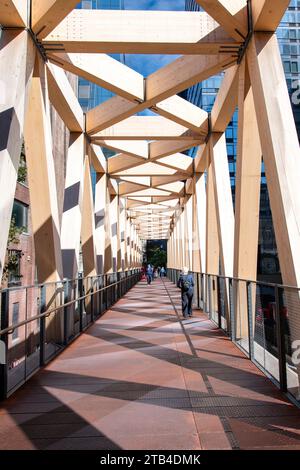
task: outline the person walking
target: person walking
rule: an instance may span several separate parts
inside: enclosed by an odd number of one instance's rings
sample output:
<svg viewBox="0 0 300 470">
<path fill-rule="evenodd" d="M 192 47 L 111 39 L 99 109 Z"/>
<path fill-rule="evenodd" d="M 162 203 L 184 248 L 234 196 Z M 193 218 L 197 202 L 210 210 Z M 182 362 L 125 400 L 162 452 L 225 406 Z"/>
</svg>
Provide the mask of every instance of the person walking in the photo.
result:
<svg viewBox="0 0 300 470">
<path fill-rule="evenodd" d="M 151 265 L 149 264 L 147 267 L 146 274 L 147 280 L 147 284 L 150 285 L 152 281 L 153 275 L 153 270 Z"/>
<path fill-rule="evenodd" d="M 182 313 L 184 318 L 192 317 L 192 306 L 194 290 L 194 280 L 192 274 L 189 274 L 189 271 L 187 267 L 184 267 L 178 281 L 177 286 L 181 289 L 182 309 Z"/>
<path fill-rule="evenodd" d="M 150 267 L 151 265 L 152 273 L 152 281 L 154 281 L 155 277 L 155 270 L 154 265 L 151 264 Z"/>
<path fill-rule="evenodd" d="M 165 269 L 163 266 L 160 271 L 160 275 L 161 279 L 163 277 L 165 277 Z"/>
</svg>

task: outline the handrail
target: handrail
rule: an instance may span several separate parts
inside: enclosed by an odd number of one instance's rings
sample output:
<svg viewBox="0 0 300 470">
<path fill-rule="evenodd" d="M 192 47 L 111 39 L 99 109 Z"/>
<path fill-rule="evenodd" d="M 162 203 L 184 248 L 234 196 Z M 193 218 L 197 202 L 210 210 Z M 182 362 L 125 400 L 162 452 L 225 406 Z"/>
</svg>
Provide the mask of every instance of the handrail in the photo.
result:
<svg viewBox="0 0 300 470">
<path fill-rule="evenodd" d="M 247 280 L 216 274 L 210 274 L 190 271 L 195 277 L 195 302 L 198 308 L 202 309 L 214 323 L 228 335 L 233 343 L 296 404 L 300 405 L 299 397 L 295 393 L 291 384 L 295 380 L 299 380 L 299 376 L 295 379 L 294 375 L 297 365 L 293 358 L 293 352 L 295 348 L 291 332 L 295 327 L 295 318 L 299 311 L 299 298 L 300 288 L 288 285 Z M 175 284 L 178 279 L 179 269 L 175 268 L 168 268 L 168 276 Z M 264 291 L 258 287 L 267 287 L 273 291 Z M 243 301 L 237 304 L 241 292 Z M 296 295 L 298 300 L 294 302 Z"/>
<path fill-rule="evenodd" d="M 0 331 L 0 336 L 7 334 L 12 334 L 17 329 L 25 325 L 37 320 L 41 318 L 48 317 L 53 313 L 61 309 L 72 305 L 77 302 L 85 299 L 89 296 L 96 294 L 121 283 L 135 276 L 138 273 L 135 273 L 121 280 L 97 290 L 91 292 L 91 291 L 84 295 L 73 300 L 63 304 L 59 306 L 46 311 L 41 314 L 35 316 L 11 326 L 8 327 Z M 77 278 L 80 279 L 91 279 L 94 277 L 89 277 L 87 278 Z M 35 287 L 41 287 L 47 284 L 43 284 Z M 119 273 L 111 273 L 107 275 L 117 274 Z M 69 282 L 75 280 L 77 279 L 73 279 L 69 281 Z M 68 282 L 67 280 L 61 282 Z"/>
<path fill-rule="evenodd" d="M 102 274 L 95 276 L 78 277 L 70 279 L 64 279 L 57 281 L 51 281 L 49 282 L 32 284 L 24 286 L 15 286 L 0 288 L 0 294 L 8 290 L 15 291 L 24 289 L 39 288 L 46 286 L 54 285 L 63 284 L 68 281 L 71 282 L 75 282 L 79 280 L 85 280 L 99 278 L 107 276 L 113 276 L 118 274 L 121 272 L 114 272 L 112 273 Z M 128 271 L 123 271 L 120 273 L 124 273 L 132 271 L 130 270 Z M 138 269 L 140 268 L 135 268 Z"/>
<path fill-rule="evenodd" d="M 300 287 L 274 283 L 266 282 L 262 281 L 252 280 L 241 278 L 226 276 L 219 274 L 206 273 L 202 272 L 194 271 L 190 270 L 191 273 L 196 274 L 208 276 L 212 276 L 218 277 L 222 279 L 234 280 L 235 281 L 250 283 L 267 286 L 270 287 L 276 287 L 286 289 L 300 290 Z M 172 269 L 176 271 L 182 271 L 178 268 L 169 268 L 167 269 Z"/>
<path fill-rule="evenodd" d="M 15 288 L 5 288 L 0 291 L 1 301 L 0 309 L 1 323 L 0 337 L 1 343 L 0 382 L 0 401 L 5 399 L 31 378 L 37 371 L 59 354 L 76 338 L 98 319 L 100 315 L 109 309 L 141 279 L 141 269 L 137 267 L 126 271 L 122 271 L 72 279 L 64 279 L 60 281 L 31 286 L 38 290 L 34 303 L 30 303 L 34 316 L 27 318 L 27 293 L 30 287 L 26 286 Z M 18 297 L 23 288 L 26 298 L 24 316 L 21 317 L 22 321 L 9 325 L 10 317 L 10 301 Z M 54 313 L 55 315 L 53 319 L 57 318 L 57 312 L 61 321 L 53 337 L 51 331 L 51 322 L 47 323 L 45 319 Z M 33 333 L 37 337 L 32 343 L 27 341 L 32 333 L 26 325 L 37 322 L 38 330 Z M 8 340 L 14 332 L 23 327 L 17 342 Z M 20 365 L 23 361 L 25 366 L 19 374 L 14 374 L 14 369 Z M 47 336 L 48 327 L 50 327 L 50 337 Z M 35 358 L 33 362 L 30 362 L 33 354 Z M 24 342 L 25 348 L 20 347 Z"/>
</svg>

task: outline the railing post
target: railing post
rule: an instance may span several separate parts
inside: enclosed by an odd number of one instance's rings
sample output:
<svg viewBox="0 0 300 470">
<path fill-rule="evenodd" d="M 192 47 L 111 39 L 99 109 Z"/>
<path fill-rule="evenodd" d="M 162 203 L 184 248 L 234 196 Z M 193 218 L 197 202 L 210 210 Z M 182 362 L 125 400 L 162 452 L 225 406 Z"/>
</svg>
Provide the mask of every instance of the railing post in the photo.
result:
<svg viewBox="0 0 300 470">
<path fill-rule="evenodd" d="M 68 328 L 69 320 L 68 316 L 69 312 L 69 307 L 64 305 L 64 310 L 63 308 L 64 316 L 64 345 L 67 345 L 68 341 Z M 69 301 L 69 281 L 67 280 L 63 282 L 64 296 L 64 304 L 68 303 Z"/>
<path fill-rule="evenodd" d="M 218 276 L 216 276 L 217 284 L 216 282 L 217 294 L 218 312 L 218 326 L 221 330 L 222 328 L 222 309 L 221 296 L 220 281 L 220 277 Z"/>
<path fill-rule="evenodd" d="M 208 312 L 210 320 L 212 317 L 212 290 L 211 281 L 211 277 L 212 276 L 208 275 L 208 301 L 209 307 Z"/>
<path fill-rule="evenodd" d="M 100 281 L 100 275 L 98 275 L 97 278 L 96 286 L 97 294 L 97 310 L 96 317 L 98 318 L 101 313 L 101 295 L 100 288 L 101 290 Z"/>
<path fill-rule="evenodd" d="M 105 278 L 105 305 L 107 311 L 108 309 L 108 276 L 106 273 Z"/>
<path fill-rule="evenodd" d="M 275 288 L 275 302 L 276 330 L 277 341 L 278 353 L 279 369 L 280 387 L 281 391 L 286 392 L 287 390 L 287 381 L 286 360 L 285 341 L 283 319 L 280 313 L 280 307 L 279 290 L 277 285 Z"/>
<path fill-rule="evenodd" d="M 122 274 L 123 273 L 119 272 L 117 274 L 117 283 L 118 281 L 117 288 L 117 300 L 119 300 L 122 296 Z"/>
<path fill-rule="evenodd" d="M 84 299 L 80 299 L 79 302 L 79 329 L 81 333 L 83 330 L 83 311 Z M 78 292 L 79 298 L 83 297 L 84 293 L 83 288 L 83 278 L 81 273 L 80 272 L 78 279 Z"/>
<path fill-rule="evenodd" d="M 253 310 L 252 293 L 252 284 L 249 280 L 247 283 L 247 305 L 248 325 L 248 331 L 249 351 L 249 359 L 250 359 L 254 358 L 254 328 L 252 314 Z"/>
<path fill-rule="evenodd" d="M 0 357 L 0 400 L 3 400 L 7 398 L 8 373 L 8 334 L 6 333 L 0 337 L 1 342 L 0 347 L 1 354 Z M 3 329 L 8 328 L 9 324 L 9 291 L 10 290 L 6 289 L 1 292 L 1 321 L 0 328 Z"/>
<path fill-rule="evenodd" d="M 93 323 L 95 315 L 94 316 L 94 312 L 95 304 L 96 304 L 94 300 L 94 278 L 93 276 L 89 279 L 91 279 L 90 294 L 91 299 L 90 302 L 91 319 L 91 323 Z"/>
<path fill-rule="evenodd" d="M 45 357 L 46 335 L 46 320 L 45 316 L 44 316 L 40 318 L 40 367 L 44 366 L 45 364 Z M 40 306 L 39 310 L 40 314 L 44 313 L 46 310 L 46 288 L 43 284 L 40 288 Z"/>
<path fill-rule="evenodd" d="M 231 339 L 234 343 L 236 340 L 236 327 L 234 301 L 233 283 L 236 282 L 232 279 L 229 279 L 229 289 L 230 309 L 230 315 L 231 335 Z"/>
<path fill-rule="evenodd" d="M 197 297 L 197 308 L 200 309 L 200 294 L 199 277 L 199 273 L 195 273 L 196 275 L 196 281 Z"/>
</svg>

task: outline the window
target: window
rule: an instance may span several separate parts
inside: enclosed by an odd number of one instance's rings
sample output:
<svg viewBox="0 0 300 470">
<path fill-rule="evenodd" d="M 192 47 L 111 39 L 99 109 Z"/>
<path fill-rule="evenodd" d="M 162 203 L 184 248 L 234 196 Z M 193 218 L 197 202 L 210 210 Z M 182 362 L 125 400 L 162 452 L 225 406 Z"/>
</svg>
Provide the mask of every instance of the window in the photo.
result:
<svg viewBox="0 0 300 470">
<path fill-rule="evenodd" d="M 291 62 L 291 72 L 293 73 L 297 73 L 298 71 L 298 62 Z"/>
<path fill-rule="evenodd" d="M 291 56 L 292 55 L 298 55 L 298 49 L 297 45 L 293 44 L 291 44 L 290 49 Z"/>
<path fill-rule="evenodd" d="M 92 9 L 92 1 L 90 0 L 82 0 L 82 9 Z"/>
<path fill-rule="evenodd" d="M 28 206 L 19 201 L 15 200 L 14 202 L 12 214 L 12 218 L 13 218 L 15 222 L 15 226 L 19 228 L 23 228 L 24 233 L 28 233 Z"/>
<path fill-rule="evenodd" d="M 90 96 L 90 86 L 88 85 L 81 85 L 80 83 L 79 88 L 79 98 L 82 99 L 88 99 Z"/>
<path fill-rule="evenodd" d="M 282 53 L 285 55 L 290 55 L 290 45 L 288 44 L 283 44 L 282 47 Z"/>
<path fill-rule="evenodd" d="M 291 71 L 291 65 L 289 61 L 284 61 L 283 66 L 284 64 L 284 70 L 286 73 L 290 73 Z"/>
<path fill-rule="evenodd" d="M 19 302 L 15 303 L 13 303 L 12 322 L 13 326 L 19 322 Z M 14 330 L 12 334 L 12 340 L 14 341 L 18 339 L 19 338 L 18 329 L 18 328 Z"/>
<path fill-rule="evenodd" d="M 21 264 L 22 252 L 19 250 L 9 250 L 8 253 L 9 260 L 8 267 L 8 285 L 9 287 L 19 285 L 21 284 Z"/>
</svg>

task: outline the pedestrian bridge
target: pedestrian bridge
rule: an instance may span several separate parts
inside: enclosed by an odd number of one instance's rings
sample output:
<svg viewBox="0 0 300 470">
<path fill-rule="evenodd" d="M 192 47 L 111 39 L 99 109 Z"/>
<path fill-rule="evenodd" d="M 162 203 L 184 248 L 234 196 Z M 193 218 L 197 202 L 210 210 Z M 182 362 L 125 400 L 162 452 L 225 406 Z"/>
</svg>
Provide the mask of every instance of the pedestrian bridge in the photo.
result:
<svg viewBox="0 0 300 470">
<path fill-rule="evenodd" d="M 299 438 L 300 238 L 300 148 L 275 30 L 289 5 L 289 0 L 196 0 L 205 11 L 116 11 L 76 9 L 79 0 L 0 0 L 0 229 L 0 276 L 7 271 L 12 214 L 22 147 L 26 164 L 36 272 L 35 285 L 1 289 L 0 349 L 1 447 L 9 449 L 100 448 L 209 448 L 299 448 Z M 262 282 L 257 279 L 260 197 L 262 161 L 267 183 L 282 279 L 281 285 Z M 141 278 L 144 242 L 151 240 L 168 240 L 168 280 L 156 280 L 148 287 Z M 195 317 L 185 323 L 180 317 L 180 300 L 175 285 L 183 265 L 193 273 L 195 282 Z M 220 90 L 209 113 L 182 97 L 182 91 L 218 75 L 221 79 Z M 115 59 L 114 54 L 167 55 L 177 57 L 146 77 Z M 89 111 L 81 108 L 71 74 L 116 94 Z M 225 131 L 238 108 L 238 141 L 234 189 L 229 170 Z M 57 147 L 64 147 L 65 159 L 60 157 Z M 188 152 L 195 148 L 195 159 Z"/>
<path fill-rule="evenodd" d="M 149 287 L 144 280 L 137 284 L 53 361 L 37 374 L 20 390 L 2 404 L 0 410 L 1 449 L 258 449 L 300 449 L 300 411 L 286 397 L 201 310 L 195 309 L 193 318 L 182 321 L 179 291 L 169 279 L 157 279 Z"/>
</svg>

